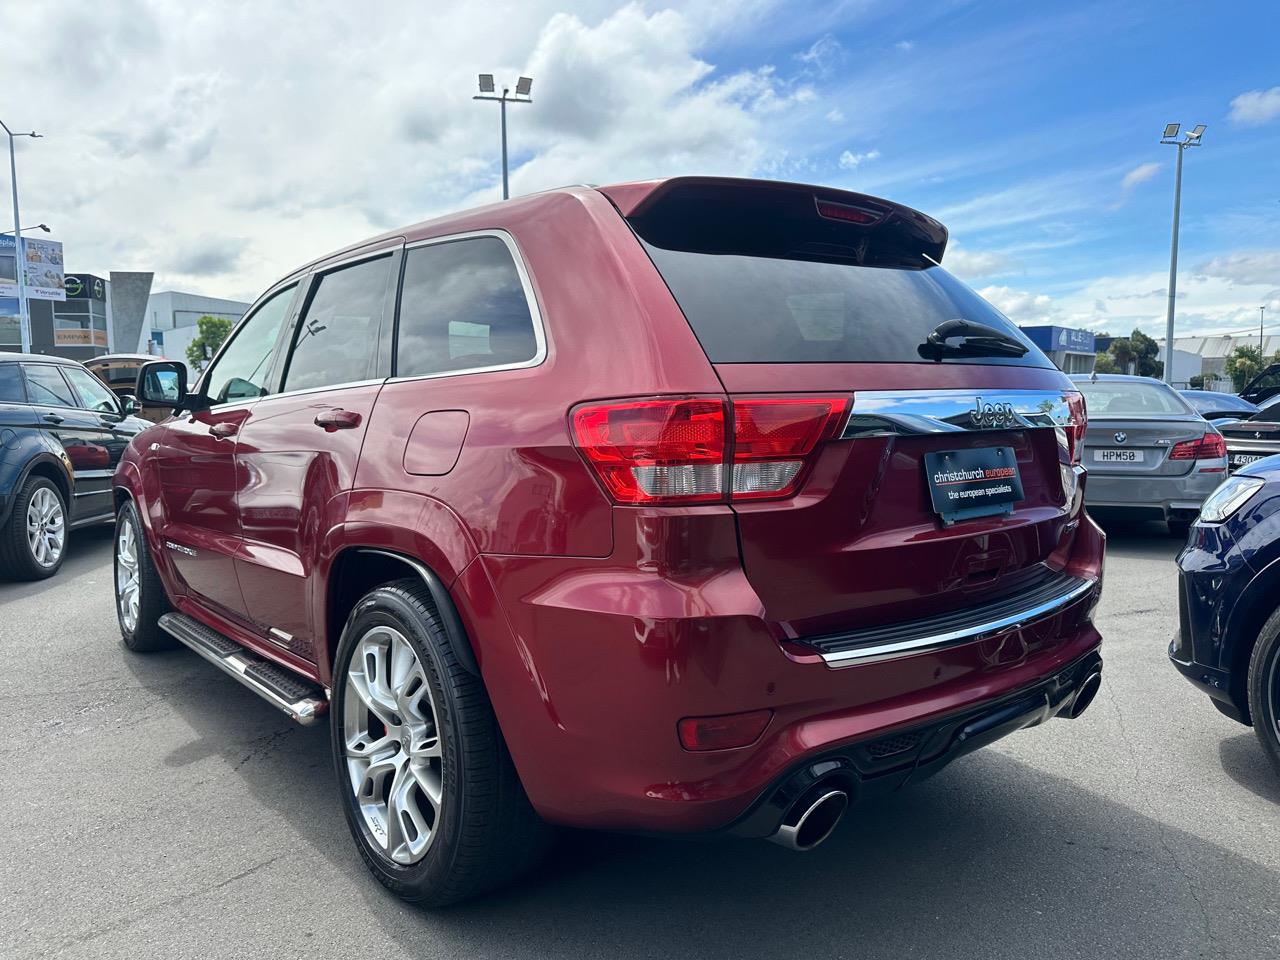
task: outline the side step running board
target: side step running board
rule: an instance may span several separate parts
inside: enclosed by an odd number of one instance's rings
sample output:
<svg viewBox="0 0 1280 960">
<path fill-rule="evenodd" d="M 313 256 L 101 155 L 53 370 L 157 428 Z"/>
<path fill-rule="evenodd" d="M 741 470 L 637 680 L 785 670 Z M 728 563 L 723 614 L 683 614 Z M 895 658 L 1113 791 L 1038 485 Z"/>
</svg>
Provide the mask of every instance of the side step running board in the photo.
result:
<svg viewBox="0 0 1280 960">
<path fill-rule="evenodd" d="M 189 616 L 178 613 L 166 613 L 158 620 L 160 628 L 301 724 L 310 725 L 328 710 L 328 699 L 319 687 L 283 668 L 254 654 L 229 638 Z"/>
</svg>

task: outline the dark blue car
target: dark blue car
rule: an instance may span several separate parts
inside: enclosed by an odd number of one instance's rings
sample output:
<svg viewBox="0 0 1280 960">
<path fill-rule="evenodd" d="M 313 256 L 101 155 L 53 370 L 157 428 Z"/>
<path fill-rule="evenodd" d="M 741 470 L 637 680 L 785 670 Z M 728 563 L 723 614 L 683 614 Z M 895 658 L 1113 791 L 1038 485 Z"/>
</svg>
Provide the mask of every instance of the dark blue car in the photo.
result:
<svg viewBox="0 0 1280 960">
<path fill-rule="evenodd" d="M 1229 478 L 1206 500 L 1178 559 L 1180 628 L 1169 649 L 1170 658 L 1181 673 L 1207 694 L 1221 713 L 1252 727 L 1280 773 L 1280 456 L 1272 456 L 1247 466 Z"/>
</svg>

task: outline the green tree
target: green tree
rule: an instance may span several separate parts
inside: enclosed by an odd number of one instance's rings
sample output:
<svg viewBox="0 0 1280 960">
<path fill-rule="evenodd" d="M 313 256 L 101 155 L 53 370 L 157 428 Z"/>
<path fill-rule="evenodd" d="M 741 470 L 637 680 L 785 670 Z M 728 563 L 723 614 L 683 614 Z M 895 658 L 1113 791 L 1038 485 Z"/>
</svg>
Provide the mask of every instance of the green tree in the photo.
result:
<svg viewBox="0 0 1280 960">
<path fill-rule="evenodd" d="M 1262 361 L 1261 350 L 1258 346 L 1248 345 L 1242 345 L 1235 348 L 1232 354 L 1228 356 L 1225 362 L 1225 372 L 1230 379 L 1236 392 L 1242 391 L 1245 387 L 1262 369 Z"/>
<path fill-rule="evenodd" d="M 1197 390 L 1205 389 L 1205 377 L 1202 375 L 1194 375 L 1189 378 L 1189 388 Z"/>
<path fill-rule="evenodd" d="M 197 320 L 197 335 L 187 347 L 187 360 L 197 370 L 202 370 L 228 336 L 232 327 L 231 321 L 223 318 L 204 315 Z"/>
<path fill-rule="evenodd" d="M 1109 352 L 1104 352 L 1096 356 L 1095 361 L 1094 372 L 1101 374 L 1112 374 L 1122 372 L 1115 360 L 1114 355 Z"/>
<path fill-rule="evenodd" d="M 1163 364 L 1158 358 L 1160 351 L 1159 345 L 1154 339 L 1135 328 L 1129 339 L 1130 346 L 1136 363 L 1135 373 L 1140 376 L 1153 377 L 1160 377 L 1163 372 Z"/>
</svg>

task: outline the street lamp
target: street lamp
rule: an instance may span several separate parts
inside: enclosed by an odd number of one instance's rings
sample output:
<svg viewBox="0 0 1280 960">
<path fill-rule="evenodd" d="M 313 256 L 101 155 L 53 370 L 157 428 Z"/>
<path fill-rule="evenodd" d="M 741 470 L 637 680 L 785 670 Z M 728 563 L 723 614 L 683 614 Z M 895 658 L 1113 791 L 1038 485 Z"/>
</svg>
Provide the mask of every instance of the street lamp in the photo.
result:
<svg viewBox="0 0 1280 960">
<path fill-rule="evenodd" d="M 46 233 L 51 232 L 51 228 L 46 224 L 41 223 L 33 225 L 19 227 L 20 232 L 24 232 L 39 229 Z M 0 235 L 12 235 L 13 231 L 11 230 L 0 231 Z"/>
<path fill-rule="evenodd" d="M 0 120 L 0 126 L 8 137 L 10 159 L 15 253 L 15 270 L 17 277 L 19 321 L 22 352 L 29 353 L 31 349 L 29 320 L 25 290 L 25 265 L 22 250 L 17 181 L 16 174 L 15 138 L 21 136 L 41 138 L 36 132 L 16 133 Z"/>
<path fill-rule="evenodd" d="M 1165 126 L 1160 143 L 1177 146 L 1170 271 L 1169 275 L 1164 372 L 1164 381 L 1172 385 L 1172 373 L 1174 349 L 1174 328 L 1177 260 L 1179 235 L 1180 206 L 1183 154 L 1187 148 L 1201 145 L 1201 138 L 1206 128 L 1205 124 L 1198 124 L 1179 141 L 1180 123 L 1170 123 Z"/>
<path fill-rule="evenodd" d="M 509 199 L 506 116 L 506 104 L 511 103 L 530 103 L 532 78 L 520 77 L 517 82 L 514 94 L 509 96 L 510 88 L 504 85 L 501 96 L 496 95 L 494 78 L 493 74 L 479 74 L 479 94 L 472 98 L 476 100 L 488 100 L 500 102 L 501 126 L 501 148 L 503 199 Z"/>
<path fill-rule="evenodd" d="M 1259 341 L 1260 361 L 1260 368 L 1263 363 L 1264 343 L 1264 320 L 1266 305 L 1259 306 L 1260 316 Z"/>
</svg>

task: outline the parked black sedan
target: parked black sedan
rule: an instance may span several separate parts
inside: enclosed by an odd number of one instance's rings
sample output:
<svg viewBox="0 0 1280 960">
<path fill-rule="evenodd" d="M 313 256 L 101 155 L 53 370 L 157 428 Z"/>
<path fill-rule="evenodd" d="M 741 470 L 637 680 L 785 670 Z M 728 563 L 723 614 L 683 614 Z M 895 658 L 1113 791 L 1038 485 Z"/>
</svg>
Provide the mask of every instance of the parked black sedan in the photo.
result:
<svg viewBox="0 0 1280 960">
<path fill-rule="evenodd" d="M 1258 413 L 1259 407 L 1248 400 L 1234 394 L 1205 390 L 1188 390 L 1179 391 L 1200 415 L 1210 422 L 1221 419 L 1247 419 Z"/>
<path fill-rule="evenodd" d="M 1217 421 L 1216 425 L 1226 441 L 1229 469 L 1235 471 L 1250 464 L 1280 453 L 1280 402 L 1264 404 L 1251 418 L 1232 421 Z"/>
<path fill-rule="evenodd" d="M 1271 457 L 1244 467 L 1222 483 L 1205 502 L 1179 558 L 1179 627 L 1168 652 L 1176 669 L 1209 696 L 1220 712 L 1254 729 L 1276 769 L 1280 774 L 1280 457 Z"/>
</svg>

